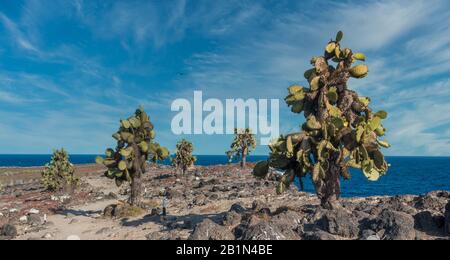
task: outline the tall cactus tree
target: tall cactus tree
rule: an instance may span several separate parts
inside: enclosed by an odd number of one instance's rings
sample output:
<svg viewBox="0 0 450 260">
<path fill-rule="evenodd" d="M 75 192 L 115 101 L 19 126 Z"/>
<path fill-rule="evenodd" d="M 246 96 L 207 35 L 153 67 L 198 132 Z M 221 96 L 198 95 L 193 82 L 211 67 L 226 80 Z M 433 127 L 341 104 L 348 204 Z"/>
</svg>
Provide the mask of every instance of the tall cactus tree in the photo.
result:
<svg viewBox="0 0 450 260">
<path fill-rule="evenodd" d="M 235 137 L 231 145 L 231 150 L 227 152 L 227 157 L 232 159 L 232 158 L 236 157 L 241 159 L 241 160 L 240 164 L 242 168 L 246 168 L 246 161 L 248 154 L 252 152 L 256 147 L 256 140 L 255 136 L 252 132 L 251 129 L 247 128 L 248 129 L 235 129 Z"/>
<path fill-rule="evenodd" d="M 176 168 L 182 172 L 182 175 L 185 175 L 189 167 L 191 167 L 196 161 L 197 160 L 195 156 L 193 156 L 193 152 L 194 148 L 192 143 L 184 139 L 183 138 L 176 146 L 176 154 L 174 158 L 172 159 L 172 163 Z"/>
<path fill-rule="evenodd" d="M 266 176 L 270 167 L 285 171 L 278 185 L 277 192 L 282 193 L 298 177 L 302 184 L 302 178 L 310 174 L 318 196 L 324 208 L 332 208 L 339 205 L 338 200 L 340 196 L 340 178 L 350 179 L 349 167 L 360 169 L 369 181 L 376 181 L 388 171 L 388 165 L 380 149 L 391 147 L 386 141 L 378 140 L 385 135 L 386 130 L 382 124 L 382 120 L 387 118 L 387 113 L 383 111 L 374 112 L 369 106 L 370 98 L 359 96 L 356 92 L 349 89 L 347 85 L 350 78 L 360 79 L 366 77 L 368 73 L 368 66 L 354 63 L 365 61 L 365 55 L 361 53 L 354 53 L 350 48 L 341 48 L 343 33 L 339 32 L 334 40 L 330 41 L 327 45 L 323 56 L 312 58 L 311 63 L 313 68 L 306 71 L 304 75 L 309 83 L 309 89 L 295 84 L 288 88 L 289 94 L 285 100 L 294 113 L 304 113 L 307 122 L 302 125 L 302 131 L 283 136 L 269 145 L 271 152 L 268 162 L 259 162 L 254 169 L 254 175 L 258 177 Z"/>
<path fill-rule="evenodd" d="M 130 205 L 141 207 L 143 204 L 143 188 L 142 177 L 146 170 L 146 162 L 149 160 L 156 161 L 164 155 L 168 154 L 168 150 L 154 142 L 155 136 L 154 126 L 150 121 L 149 117 L 142 107 L 136 110 L 134 115 L 127 119 L 121 121 L 120 129 L 112 137 L 117 141 L 117 145 L 115 149 L 110 148 L 106 149 L 105 158 L 97 156 L 96 163 L 105 165 L 108 169 L 104 174 L 109 178 L 115 180 L 117 186 L 121 186 L 125 182 L 129 182 L 131 186 L 131 194 L 129 200 Z"/>
<path fill-rule="evenodd" d="M 72 163 L 70 162 L 68 153 L 63 149 L 59 150 L 55 150 L 52 155 L 51 160 L 45 167 L 41 174 L 42 174 L 42 182 L 45 188 L 50 191 L 58 191 L 71 192 L 77 184 L 78 180 L 75 176 L 75 169 Z"/>
</svg>

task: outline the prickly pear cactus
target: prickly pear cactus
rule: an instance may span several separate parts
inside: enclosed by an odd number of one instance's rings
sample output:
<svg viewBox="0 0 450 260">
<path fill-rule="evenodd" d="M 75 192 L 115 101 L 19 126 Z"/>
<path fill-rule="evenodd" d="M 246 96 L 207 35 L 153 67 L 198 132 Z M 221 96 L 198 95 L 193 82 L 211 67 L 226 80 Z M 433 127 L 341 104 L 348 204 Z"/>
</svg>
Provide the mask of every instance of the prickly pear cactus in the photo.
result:
<svg viewBox="0 0 450 260">
<path fill-rule="evenodd" d="M 52 155 L 51 160 L 45 167 L 41 174 L 42 176 L 41 180 L 45 188 L 50 191 L 60 191 L 69 192 L 73 190 L 77 184 L 79 180 L 74 176 L 75 171 L 74 166 L 70 162 L 68 153 L 63 149 L 59 150 L 55 150 Z"/>
<path fill-rule="evenodd" d="M 382 123 L 387 117 L 387 113 L 383 110 L 375 112 L 369 107 L 370 98 L 362 97 L 346 86 L 350 78 L 360 79 L 366 77 L 369 71 L 367 65 L 363 64 L 366 58 L 363 53 L 355 53 L 350 49 L 341 47 L 343 33 L 339 32 L 334 40 L 330 41 L 326 46 L 324 55 L 319 57 L 313 57 L 311 61 L 312 68 L 303 73 L 309 83 L 309 87 L 294 85 L 288 88 L 288 96 L 284 99 L 293 112 L 299 114 L 303 112 L 306 121 L 301 127 L 301 131 L 281 137 L 269 145 L 271 151 L 269 161 L 258 163 L 254 169 L 254 175 L 258 177 L 264 177 L 268 174 L 269 168 L 274 168 L 285 172 L 278 185 L 277 192 L 282 193 L 298 178 L 302 185 L 302 178 L 311 175 L 317 194 L 321 200 L 324 207 L 333 207 L 340 195 L 340 178 L 350 179 L 349 167 L 360 169 L 369 181 L 376 181 L 389 170 L 381 149 L 390 147 L 388 142 L 381 140 L 386 131 Z"/>
<path fill-rule="evenodd" d="M 172 159 L 172 163 L 177 169 L 181 171 L 183 175 L 185 174 L 189 167 L 191 167 L 196 161 L 197 160 L 195 156 L 193 156 L 193 145 L 192 143 L 188 141 L 183 139 L 176 145 L 176 154 L 174 158 Z"/>
<path fill-rule="evenodd" d="M 107 167 L 108 170 L 105 172 L 105 176 L 116 181 L 116 186 L 120 186 L 127 181 L 131 184 L 131 193 L 129 203 L 134 206 L 142 206 L 143 195 L 142 192 L 142 176 L 146 171 L 146 162 L 150 160 L 156 162 L 164 159 L 168 157 L 169 153 L 167 149 L 154 142 L 155 136 L 154 126 L 151 122 L 149 117 L 141 106 L 132 116 L 125 120 L 121 120 L 119 130 L 111 136 L 117 141 L 116 149 L 108 148 L 105 153 L 105 157 L 97 157 L 96 162 Z"/>
<path fill-rule="evenodd" d="M 170 153 L 168 149 L 165 147 L 160 146 L 158 143 L 154 143 L 150 150 L 150 155 L 149 159 L 154 163 L 157 163 L 165 160 L 170 157 Z"/>
<path fill-rule="evenodd" d="M 240 163 L 243 169 L 246 165 L 246 161 L 247 155 L 253 151 L 256 147 L 256 140 L 255 136 L 252 132 L 248 127 L 247 129 L 235 129 L 235 137 L 231 145 L 231 150 L 227 152 L 227 156 L 231 161 L 234 157 L 242 159 Z"/>
</svg>

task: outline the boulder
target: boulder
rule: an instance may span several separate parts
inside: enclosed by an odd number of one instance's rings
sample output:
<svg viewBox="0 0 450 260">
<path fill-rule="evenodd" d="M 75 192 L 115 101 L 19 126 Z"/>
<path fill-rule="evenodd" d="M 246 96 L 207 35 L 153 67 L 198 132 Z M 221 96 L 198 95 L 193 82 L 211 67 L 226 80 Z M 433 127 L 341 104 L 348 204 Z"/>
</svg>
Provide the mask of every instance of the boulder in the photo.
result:
<svg viewBox="0 0 450 260">
<path fill-rule="evenodd" d="M 290 210 L 286 210 L 273 216 L 272 217 L 270 221 L 280 227 L 286 228 L 287 229 L 296 230 L 298 227 L 302 222 L 304 216 L 300 213 Z M 276 211 L 279 212 L 279 210 Z"/>
<path fill-rule="evenodd" d="M 445 222 L 445 218 L 441 215 L 438 215 L 434 214 L 430 211 L 422 211 L 414 216 L 415 224 L 415 228 L 420 231 L 427 233 L 429 235 L 436 235 L 438 236 L 442 234 L 442 231 L 444 227 Z"/>
<path fill-rule="evenodd" d="M 153 216 L 161 215 L 163 213 L 161 208 L 157 207 L 158 208 L 152 208 L 151 211 L 150 215 Z"/>
<path fill-rule="evenodd" d="M 235 192 L 231 193 L 228 195 L 228 200 L 233 200 L 239 197 L 239 193 Z"/>
<path fill-rule="evenodd" d="M 405 213 L 391 210 L 389 209 L 384 209 L 378 217 L 373 220 L 371 224 L 371 229 L 377 232 L 384 231 L 383 240 L 414 240 L 416 236 L 414 228 L 414 221 L 413 217 Z"/>
<path fill-rule="evenodd" d="M 3 237 L 5 237 L 7 239 L 12 239 L 16 237 L 17 235 L 17 228 L 13 225 L 9 224 L 5 224 L 1 229 L 0 235 Z"/>
<path fill-rule="evenodd" d="M 207 200 L 206 196 L 203 194 L 199 194 L 201 195 L 196 196 L 193 201 L 193 204 L 198 206 L 202 206 L 206 204 Z"/>
<path fill-rule="evenodd" d="M 210 191 L 213 192 L 217 192 L 221 191 L 221 188 L 218 186 L 213 186 Z"/>
<path fill-rule="evenodd" d="M 27 216 L 23 216 L 19 218 L 19 222 L 23 224 L 26 224 L 28 221 L 28 217 Z"/>
<path fill-rule="evenodd" d="M 255 200 L 254 202 L 253 200 L 252 206 L 252 210 L 255 212 L 260 212 L 260 211 L 269 209 L 268 211 L 270 212 L 270 208 L 267 204 L 260 200 Z"/>
<path fill-rule="evenodd" d="M 447 236 L 450 236 L 450 199 L 445 208 L 445 231 Z"/>
<path fill-rule="evenodd" d="M 44 224 L 45 222 L 43 217 L 40 216 L 42 215 L 36 214 L 29 214 L 27 219 L 27 223 L 32 226 L 39 226 Z"/>
<path fill-rule="evenodd" d="M 40 213 L 39 210 L 33 208 L 29 210 L 29 214 L 39 214 Z"/>
<path fill-rule="evenodd" d="M 375 240 L 381 240 L 381 239 L 378 234 L 375 231 L 368 229 L 364 230 L 361 233 L 359 240 L 370 240 L 368 241 Z"/>
<path fill-rule="evenodd" d="M 241 204 L 240 203 L 236 203 L 232 205 L 229 211 L 233 211 L 239 214 L 242 214 L 246 212 L 246 208 Z"/>
<path fill-rule="evenodd" d="M 264 221 L 249 227 L 243 232 L 242 236 L 242 240 L 298 240 L 300 237 L 293 231 L 289 229 L 284 230 L 278 226 L 273 223 Z"/>
<path fill-rule="evenodd" d="M 427 194 L 419 197 L 415 203 L 415 207 L 421 210 L 429 210 L 442 212 L 443 208 L 444 209 L 448 199 L 444 197 L 438 197 L 439 194 L 435 193 L 429 193 Z"/>
<path fill-rule="evenodd" d="M 310 231 L 303 234 L 302 239 L 305 240 L 313 240 L 317 241 L 328 240 L 337 240 L 337 238 L 331 234 L 322 230 L 317 230 L 313 231 Z"/>
<path fill-rule="evenodd" d="M 235 238 L 232 232 L 227 228 L 223 226 L 221 226 L 209 219 L 205 219 L 200 223 L 196 226 L 193 232 L 189 237 L 189 240 L 234 240 Z"/>
<path fill-rule="evenodd" d="M 323 213 L 322 218 L 317 221 L 316 225 L 321 229 L 331 234 L 336 235 L 347 238 L 356 238 L 359 232 L 358 223 L 356 219 L 349 213 L 345 209 L 341 209 L 329 210 L 325 210 Z"/>
<path fill-rule="evenodd" d="M 242 217 L 240 214 L 235 211 L 230 211 L 226 213 L 225 214 L 223 218 L 223 222 L 222 222 L 224 226 L 229 226 L 233 227 L 238 225 L 241 223 Z"/>
<path fill-rule="evenodd" d="M 207 197 L 211 200 L 218 200 L 219 199 L 219 195 L 214 193 L 215 194 L 211 194 Z"/>
<path fill-rule="evenodd" d="M 115 216 L 115 211 L 117 207 L 117 205 L 111 205 L 107 206 L 104 210 L 103 214 L 106 218 L 107 217 L 111 218 Z"/>
<path fill-rule="evenodd" d="M 181 239 L 177 231 L 175 230 L 170 230 L 172 231 L 165 232 L 161 232 L 159 231 L 151 233 L 147 235 L 146 234 L 146 239 L 149 240 L 179 240 Z"/>
<path fill-rule="evenodd" d="M 104 198 L 111 200 L 117 200 L 119 198 L 118 195 L 113 192 L 111 192 Z"/>
<path fill-rule="evenodd" d="M 165 190 L 165 194 L 164 194 L 167 199 L 181 198 L 184 195 L 181 192 L 175 189 L 168 188 Z"/>
<path fill-rule="evenodd" d="M 396 196 L 387 200 L 383 206 L 383 209 L 386 208 L 396 211 L 402 212 L 406 213 L 410 215 L 415 215 L 417 212 L 416 208 L 412 207 L 412 198 L 410 202 L 409 197 L 410 196 Z"/>
</svg>

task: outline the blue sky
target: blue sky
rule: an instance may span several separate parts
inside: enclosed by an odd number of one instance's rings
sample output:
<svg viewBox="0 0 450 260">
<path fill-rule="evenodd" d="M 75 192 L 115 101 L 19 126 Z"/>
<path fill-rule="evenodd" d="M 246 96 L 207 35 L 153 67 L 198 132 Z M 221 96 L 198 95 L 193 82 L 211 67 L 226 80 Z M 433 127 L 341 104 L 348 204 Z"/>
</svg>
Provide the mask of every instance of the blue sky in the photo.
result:
<svg viewBox="0 0 450 260">
<path fill-rule="evenodd" d="M 345 32 L 344 45 L 367 54 L 370 73 L 366 79 L 350 81 L 350 87 L 365 95 L 372 96 L 372 108 L 391 112 L 386 125 L 389 130 L 387 138 L 394 146 L 385 153 L 389 155 L 450 155 L 450 19 L 450 3 L 444 0 L 440 1 L 239 1 L 232 0 L 212 1 L 202 0 L 188 1 L 26 0 L 1 0 L 0 6 L 0 153 L 48 153 L 54 148 L 65 146 L 71 153 L 100 153 L 113 144 L 110 135 L 117 130 L 119 119 L 129 116 L 140 103 L 150 114 L 158 132 L 157 141 L 173 150 L 176 142 L 183 136 L 175 136 L 170 131 L 171 118 L 176 114 L 170 111 L 170 104 L 176 98 L 192 98 L 194 90 L 203 90 L 205 96 L 217 98 L 284 98 L 287 86 L 293 83 L 305 83 L 302 75 L 312 56 L 321 54 L 326 43 L 339 29 Z M 233 136 L 203 136 L 184 136 L 194 142 L 197 154 L 224 154 Z M 281 102 L 281 133 L 296 131 L 303 120 L 301 116 L 291 114 L 288 108 Z M 267 154 L 267 149 L 259 145 L 256 154 Z"/>
</svg>

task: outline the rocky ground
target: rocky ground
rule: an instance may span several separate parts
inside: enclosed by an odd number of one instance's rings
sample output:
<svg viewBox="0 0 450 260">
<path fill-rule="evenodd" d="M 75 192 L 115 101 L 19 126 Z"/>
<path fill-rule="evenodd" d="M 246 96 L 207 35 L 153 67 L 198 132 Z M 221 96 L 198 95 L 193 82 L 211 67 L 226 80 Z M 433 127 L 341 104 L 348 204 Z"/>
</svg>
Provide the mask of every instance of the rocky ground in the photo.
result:
<svg viewBox="0 0 450 260">
<path fill-rule="evenodd" d="M 43 191 L 39 183 L 38 167 L 25 174 L 21 169 L 0 169 L 0 182 L 8 184 L 0 193 L 0 239 L 39 240 L 72 239 L 105 239 L 109 240 L 128 239 L 140 239 L 161 240 L 184 239 L 260 240 L 264 239 L 281 240 L 392 240 L 400 239 L 417 240 L 450 240 L 450 191 L 434 192 L 420 196 L 376 197 L 343 199 L 341 209 L 332 211 L 321 209 L 315 196 L 298 191 L 293 187 L 286 193 L 280 196 L 275 195 L 275 182 L 268 180 L 256 180 L 250 175 L 251 169 L 242 170 L 236 166 L 197 167 L 184 177 L 175 177 L 173 168 L 150 166 L 146 178 L 145 196 L 147 209 L 140 211 L 128 209 L 124 204 L 129 192 L 126 186 L 118 189 L 114 182 L 102 176 L 103 168 L 91 165 L 78 167 L 77 174 L 82 177 L 82 183 L 74 194 L 53 194 Z M 167 204 L 167 216 L 162 215 L 163 204 Z"/>
</svg>

